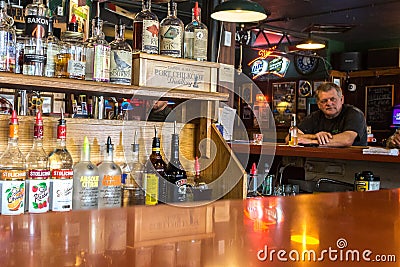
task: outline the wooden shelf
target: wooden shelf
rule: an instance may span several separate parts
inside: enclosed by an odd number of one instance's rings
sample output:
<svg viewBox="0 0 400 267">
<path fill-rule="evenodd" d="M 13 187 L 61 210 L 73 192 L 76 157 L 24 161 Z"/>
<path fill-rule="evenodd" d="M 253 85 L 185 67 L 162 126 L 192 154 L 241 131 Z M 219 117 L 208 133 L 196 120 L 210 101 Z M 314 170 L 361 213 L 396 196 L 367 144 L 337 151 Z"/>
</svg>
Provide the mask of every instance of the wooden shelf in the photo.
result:
<svg viewBox="0 0 400 267">
<path fill-rule="evenodd" d="M 386 76 L 393 75 L 400 75 L 400 68 L 392 68 L 390 69 L 373 69 L 369 70 L 353 71 L 347 73 L 334 70 L 331 71 L 331 76 L 336 77 L 345 78 L 348 76 L 349 78 L 370 77 Z"/>
<path fill-rule="evenodd" d="M 336 148 L 320 147 L 315 148 L 313 147 L 290 147 L 286 145 L 271 143 L 266 143 L 264 142 L 262 146 L 250 144 L 238 144 L 232 143 L 231 146 L 232 150 L 236 153 L 243 153 L 258 154 L 282 156 L 293 156 L 313 158 L 333 159 L 352 160 L 360 161 L 383 162 L 400 163 L 400 156 L 378 155 L 362 154 L 363 147 Z"/>
<path fill-rule="evenodd" d="M 27 76 L 10 73 L 2 73 L 0 77 L 0 86 L 4 88 L 27 90 L 33 90 L 59 92 L 88 92 L 97 95 L 116 95 L 116 94 L 129 97 L 144 98 L 165 98 L 188 99 L 218 101 L 227 101 L 229 96 L 227 93 L 194 91 L 151 87 L 127 86 L 114 84 L 62 78 L 53 78 L 34 76 Z"/>
</svg>

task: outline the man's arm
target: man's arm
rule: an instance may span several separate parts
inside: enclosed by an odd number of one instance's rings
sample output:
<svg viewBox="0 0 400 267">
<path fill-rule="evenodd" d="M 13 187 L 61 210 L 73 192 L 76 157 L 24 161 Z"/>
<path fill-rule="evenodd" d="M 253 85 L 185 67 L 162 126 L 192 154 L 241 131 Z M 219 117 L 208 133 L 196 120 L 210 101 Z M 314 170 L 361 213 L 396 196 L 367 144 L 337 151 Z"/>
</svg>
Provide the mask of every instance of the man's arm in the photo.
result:
<svg viewBox="0 0 400 267">
<path fill-rule="evenodd" d="M 400 131 L 398 130 L 396 130 L 396 131 L 393 135 L 388 138 L 386 145 L 389 148 L 400 148 Z"/>
<path fill-rule="evenodd" d="M 298 137 L 299 143 L 308 144 L 319 144 L 320 146 L 333 147 L 344 147 L 351 146 L 357 136 L 357 133 L 353 131 L 346 131 L 335 135 L 333 135 L 327 132 L 321 132 L 314 134 L 306 134 L 300 133 Z"/>
</svg>

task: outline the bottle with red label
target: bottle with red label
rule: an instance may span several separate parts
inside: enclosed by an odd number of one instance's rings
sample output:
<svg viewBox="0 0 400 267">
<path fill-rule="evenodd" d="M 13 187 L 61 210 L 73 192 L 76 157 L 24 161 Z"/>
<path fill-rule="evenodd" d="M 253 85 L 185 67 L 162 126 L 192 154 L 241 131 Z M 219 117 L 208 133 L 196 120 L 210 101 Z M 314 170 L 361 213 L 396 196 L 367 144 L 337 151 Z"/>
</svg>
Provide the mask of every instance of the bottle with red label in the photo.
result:
<svg viewBox="0 0 400 267">
<path fill-rule="evenodd" d="M 65 121 L 63 112 L 62 111 L 57 130 L 57 145 L 55 149 L 50 153 L 49 158 L 49 166 L 51 175 L 50 188 L 50 210 L 55 211 L 68 211 L 72 209 L 73 173 L 73 160 L 71 155 L 66 147 L 66 119 Z"/>
<path fill-rule="evenodd" d="M 111 137 L 109 136 L 105 145 L 104 160 L 100 163 L 98 167 L 99 175 L 99 191 L 98 208 L 104 208 L 121 207 L 122 184 L 121 177 L 122 172 L 120 168 L 113 160 L 113 145 L 111 141 Z"/>
<path fill-rule="evenodd" d="M 34 136 L 32 148 L 28 153 L 26 157 L 27 171 L 26 190 L 25 202 L 26 200 L 25 211 L 32 213 L 43 213 L 49 211 L 49 201 L 50 179 L 50 171 L 48 167 L 48 156 L 44 150 L 43 145 L 43 121 L 41 112 L 37 112 L 34 127 Z"/>
<path fill-rule="evenodd" d="M 6 215 L 15 215 L 24 213 L 25 205 L 25 192 L 26 164 L 25 159 L 18 146 L 18 131 L 19 125 L 16 111 L 13 110 L 9 125 L 9 135 L 7 148 L 0 158 L 0 191 L 1 195 L 0 202 L 1 214 Z"/>
</svg>

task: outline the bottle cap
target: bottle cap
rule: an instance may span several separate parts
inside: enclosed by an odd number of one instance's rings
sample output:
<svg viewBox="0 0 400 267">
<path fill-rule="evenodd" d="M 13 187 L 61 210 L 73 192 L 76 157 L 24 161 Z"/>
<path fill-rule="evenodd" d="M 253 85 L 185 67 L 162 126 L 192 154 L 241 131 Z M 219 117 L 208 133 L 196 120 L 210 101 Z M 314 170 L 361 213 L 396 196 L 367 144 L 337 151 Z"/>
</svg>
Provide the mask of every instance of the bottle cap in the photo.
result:
<svg viewBox="0 0 400 267">
<path fill-rule="evenodd" d="M 250 175 L 257 175 L 257 170 L 256 163 L 253 163 L 250 173 Z"/>
<path fill-rule="evenodd" d="M 16 110 L 13 110 L 12 113 L 10 120 L 10 124 L 18 124 L 18 119 Z"/>
<path fill-rule="evenodd" d="M 109 153 L 113 151 L 113 145 L 111 141 L 111 137 L 109 136 L 108 135 L 106 146 L 106 152 Z"/>
<path fill-rule="evenodd" d="M 199 14 L 199 8 L 197 0 L 195 3 L 194 11 L 194 15 L 196 18 Z"/>
<path fill-rule="evenodd" d="M 194 168 L 196 175 L 199 175 L 200 173 L 200 166 L 198 157 L 196 156 L 195 160 L 195 164 Z"/>
<path fill-rule="evenodd" d="M 38 125 L 43 125 L 43 121 L 42 114 L 39 110 L 36 114 L 35 124 Z"/>
<path fill-rule="evenodd" d="M 77 32 L 78 32 L 78 26 L 79 26 L 77 22 L 77 20 L 75 14 L 72 14 L 71 20 L 68 24 L 68 31 Z"/>
</svg>

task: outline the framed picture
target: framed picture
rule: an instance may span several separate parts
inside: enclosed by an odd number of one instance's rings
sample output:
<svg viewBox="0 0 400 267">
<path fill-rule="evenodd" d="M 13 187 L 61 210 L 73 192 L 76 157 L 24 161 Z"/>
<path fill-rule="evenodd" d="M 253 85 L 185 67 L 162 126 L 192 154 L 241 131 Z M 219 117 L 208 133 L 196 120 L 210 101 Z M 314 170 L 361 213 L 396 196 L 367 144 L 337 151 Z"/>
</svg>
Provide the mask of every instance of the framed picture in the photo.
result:
<svg viewBox="0 0 400 267">
<path fill-rule="evenodd" d="M 315 96 L 316 89 L 323 83 L 326 81 L 314 81 L 313 84 L 313 91 L 312 95 Z"/>
<path fill-rule="evenodd" d="M 15 109 L 14 108 L 15 95 L 13 93 L 1 92 L 0 93 L 0 98 L 2 98 L 2 100 L 9 102 L 8 105 L 11 105 L 11 109 Z M 0 110 L 0 114 L 8 114 L 10 113 L 6 110 Z"/>
<path fill-rule="evenodd" d="M 33 94 L 29 96 L 28 109 L 28 113 L 31 115 L 35 115 L 37 110 L 41 110 L 42 114 L 50 114 L 53 110 L 53 96 L 51 95 L 47 95 L 43 94 L 39 96 L 34 94 Z"/>
<path fill-rule="evenodd" d="M 332 80 L 332 82 L 340 87 L 341 87 L 341 79 L 339 78 L 333 77 Z"/>
<path fill-rule="evenodd" d="M 306 109 L 306 98 L 302 97 L 299 97 L 298 100 L 298 109 Z"/>
<path fill-rule="evenodd" d="M 244 102 L 248 104 L 251 104 L 253 101 L 253 84 L 251 83 L 246 83 L 241 86 L 241 92 L 240 90 L 241 95 L 240 95 Z"/>
<path fill-rule="evenodd" d="M 392 122 L 392 109 L 394 101 L 394 85 L 384 85 L 366 86 L 365 97 L 365 114 L 367 125 L 372 126 L 372 129 L 379 130 L 384 130 L 389 129 Z"/>
</svg>

